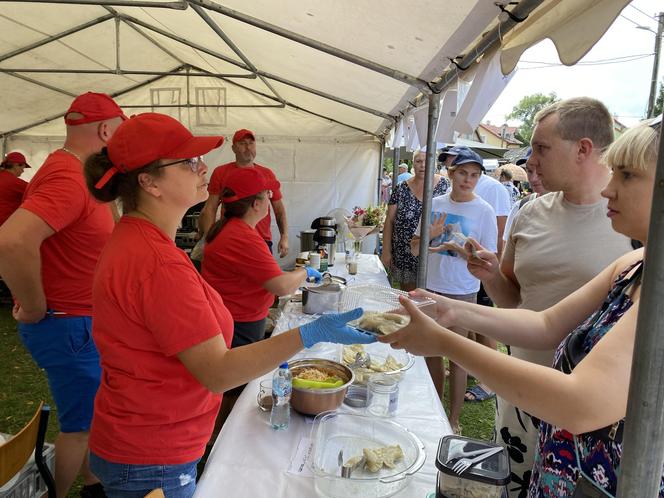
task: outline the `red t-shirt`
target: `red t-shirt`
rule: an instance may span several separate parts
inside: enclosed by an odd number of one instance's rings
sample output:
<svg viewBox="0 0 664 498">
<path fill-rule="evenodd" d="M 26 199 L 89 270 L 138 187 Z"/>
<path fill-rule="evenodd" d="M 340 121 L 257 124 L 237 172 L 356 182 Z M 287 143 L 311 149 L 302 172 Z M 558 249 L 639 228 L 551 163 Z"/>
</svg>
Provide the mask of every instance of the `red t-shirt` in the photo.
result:
<svg viewBox="0 0 664 498">
<path fill-rule="evenodd" d="M 0 225 L 2 225 L 20 205 L 22 201 L 24 193 L 28 184 L 27 182 L 17 177 L 12 173 L 4 169 L 0 169 Z"/>
<path fill-rule="evenodd" d="M 217 167 L 213 172 L 210 179 L 208 187 L 208 192 L 213 195 L 220 195 L 223 191 L 225 180 L 230 173 L 240 168 L 234 161 Z M 256 229 L 263 239 L 267 241 L 272 241 L 271 230 L 271 218 L 269 209 L 267 216 L 258 222 Z M 254 167 L 260 170 L 268 179 L 277 181 L 277 179 L 273 172 L 268 168 L 258 164 L 254 163 Z M 274 191 L 271 200 L 278 201 L 282 199 L 282 194 L 280 189 Z"/>
<path fill-rule="evenodd" d="M 263 287 L 264 282 L 283 273 L 271 254 L 266 244 L 257 231 L 240 219 L 232 217 L 213 241 L 205 245 L 202 267 L 202 274 L 209 284 L 218 291 L 236 322 L 247 322 L 260 320 L 266 317 L 275 297 Z"/>
<path fill-rule="evenodd" d="M 89 446 L 98 456 L 117 463 L 144 465 L 172 465 L 186 463 L 201 457 L 212 431 L 222 396 L 211 392 L 196 380 L 176 355 L 221 333 L 228 348 L 231 344 L 233 329 L 232 318 L 219 295 L 200 276 L 185 253 L 156 226 L 145 220 L 126 216 L 121 219 L 100 257 L 93 285 L 93 337 L 101 357 L 102 375 L 101 384 L 96 396 Z"/>
<path fill-rule="evenodd" d="M 93 275 L 99 254 L 110 236 L 114 223 L 109 204 L 101 204 L 91 196 L 85 183 L 81 162 L 75 157 L 61 149 L 50 154 L 27 187 L 21 208 L 36 214 L 56 232 L 43 241 L 40 247 L 42 283 L 49 309 L 79 316 L 88 316 L 92 315 L 91 302 L 91 291 Z"/>
</svg>

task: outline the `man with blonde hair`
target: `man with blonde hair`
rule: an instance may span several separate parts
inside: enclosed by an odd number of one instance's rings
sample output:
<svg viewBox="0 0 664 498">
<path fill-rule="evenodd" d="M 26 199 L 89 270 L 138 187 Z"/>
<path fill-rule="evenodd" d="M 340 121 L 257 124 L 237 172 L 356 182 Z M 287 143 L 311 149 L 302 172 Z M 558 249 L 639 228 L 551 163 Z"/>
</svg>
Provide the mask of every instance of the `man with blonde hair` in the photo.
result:
<svg viewBox="0 0 664 498">
<path fill-rule="evenodd" d="M 101 374 L 99 356 L 91 335 L 92 299 L 92 280 L 98 257 L 114 226 L 110 205 L 96 202 L 89 193 L 83 174 L 84 161 L 92 154 L 101 151 L 125 117 L 119 106 L 106 94 L 88 92 L 75 98 L 65 116 L 67 134 L 64 146 L 49 155 L 28 186 L 21 205 L 0 228 L 0 274 L 16 299 L 13 315 L 17 322 L 22 341 L 39 367 L 45 370 L 57 410 L 60 432 L 55 441 L 55 476 L 57 497 L 65 497 L 79 471 L 83 478 L 82 498 L 105 497 L 101 484 L 88 468 L 88 436 L 92 418 L 93 405 Z"/>
<path fill-rule="evenodd" d="M 527 164 L 534 168 L 544 187 L 551 192 L 526 203 L 516 215 L 500 262 L 489 252 L 482 252 L 483 264 L 469 260 L 468 269 L 477 277 L 481 279 L 488 294 L 499 307 L 528 309 L 538 311 L 546 309 L 584 285 L 615 259 L 631 249 L 629 239 L 613 231 L 606 215 L 607 200 L 599 194 L 609 181 L 609 171 L 601 162 L 602 151 L 613 141 L 613 119 L 605 106 L 594 98 L 580 97 L 557 102 L 537 114 L 531 143 L 532 151 Z M 498 397 L 496 420 L 496 440 L 508 449 L 512 474 L 509 496 L 516 497 L 527 490 L 537 444 L 539 421 Z M 552 365 L 553 351 L 534 351 L 508 346 L 509 355 L 547 366 Z"/>
</svg>

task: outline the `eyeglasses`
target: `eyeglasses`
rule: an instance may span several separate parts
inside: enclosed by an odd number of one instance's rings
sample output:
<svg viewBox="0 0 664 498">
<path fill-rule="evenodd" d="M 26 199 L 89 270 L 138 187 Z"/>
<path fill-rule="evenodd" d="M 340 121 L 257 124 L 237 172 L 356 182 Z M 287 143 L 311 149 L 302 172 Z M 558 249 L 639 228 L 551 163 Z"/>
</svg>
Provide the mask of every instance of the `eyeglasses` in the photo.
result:
<svg viewBox="0 0 664 498">
<path fill-rule="evenodd" d="M 184 159 L 164 164 L 157 166 L 157 170 L 169 166 L 179 164 L 186 164 L 194 173 L 198 173 L 199 166 L 202 162 L 200 157 L 194 157 L 192 158 Z"/>
<path fill-rule="evenodd" d="M 662 120 L 662 115 L 661 113 L 658 117 L 654 118 L 654 120 L 648 125 L 655 130 L 659 130 L 657 129 L 661 128 Z"/>
</svg>

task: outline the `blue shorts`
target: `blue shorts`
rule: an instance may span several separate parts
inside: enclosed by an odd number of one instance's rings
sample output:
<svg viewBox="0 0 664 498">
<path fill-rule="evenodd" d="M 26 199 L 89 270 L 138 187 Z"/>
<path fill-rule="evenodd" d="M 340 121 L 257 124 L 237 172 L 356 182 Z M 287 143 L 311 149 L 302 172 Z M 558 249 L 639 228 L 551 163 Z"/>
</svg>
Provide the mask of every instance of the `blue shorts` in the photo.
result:
<svg viewBox="0 0 664 498">
<path fill-rule="evenodd" d="M 100 382 L 101 370 L 99 356 L 92 337 L 91 317 L 58 317 L 48 316 L 36 324 L 19 323 L 18 327 L 22 341 L 39 367 L 45 370 L 51 392 L 55 402 L 61 432 L 68 433 L 89 431 L 92 419 L 94 400 Z"/>
<path fill-rule="evenodd" d="M 197 465 L 198 460 L 184 464 L 176 465 L 140 465 L 113 463 L 90 452 L 90 469 L 99 479 L 103 485 L 105 494 L 109 498 L 142 498 L 152 490 L 158 488 L 162 488 L 166 498 L 190 498 L 194 493 L 196 486 Z"/>
</svg>

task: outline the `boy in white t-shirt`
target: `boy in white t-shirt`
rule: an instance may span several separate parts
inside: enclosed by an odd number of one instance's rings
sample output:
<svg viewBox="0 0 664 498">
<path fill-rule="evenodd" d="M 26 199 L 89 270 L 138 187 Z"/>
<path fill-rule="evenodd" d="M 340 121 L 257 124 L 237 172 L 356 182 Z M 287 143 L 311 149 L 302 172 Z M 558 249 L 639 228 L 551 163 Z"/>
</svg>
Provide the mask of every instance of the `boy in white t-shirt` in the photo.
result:
<svg viewBox="0 0 664 498">
<path fill-rule="evenodd" d="M 489 204 L 477 195 L 473 191 L 482 173 L 480 156 L 471 150 L 462 150 L 447 168 L 452 185 L 451 189 L 445 195 L 433 198 L 430 232 L 431 241 L 429 251 L 427 270 L 427 289 L 454 299 L 475 303 L 481 282 L 468 271 L 463 247 L 468 236 L 482 242 L 481 245 L 491 251 L 496 252 L 498 231 L 495 212 Z M 466 389 L 467 373 L 454 363 L 450 362 L 450 423 L 456 434 L 460 431 L 459 418 Z M 442 363 L 439 361 L 427 362 L 433 378 L 445 375 L 437 370 L 442 370 Z M 411 244 L 412 254 L 419 254 L 420 236 L 419 225 Z M 468 330 L 453 328 L 455 332 L 467 336 Z"/>
</svg>

